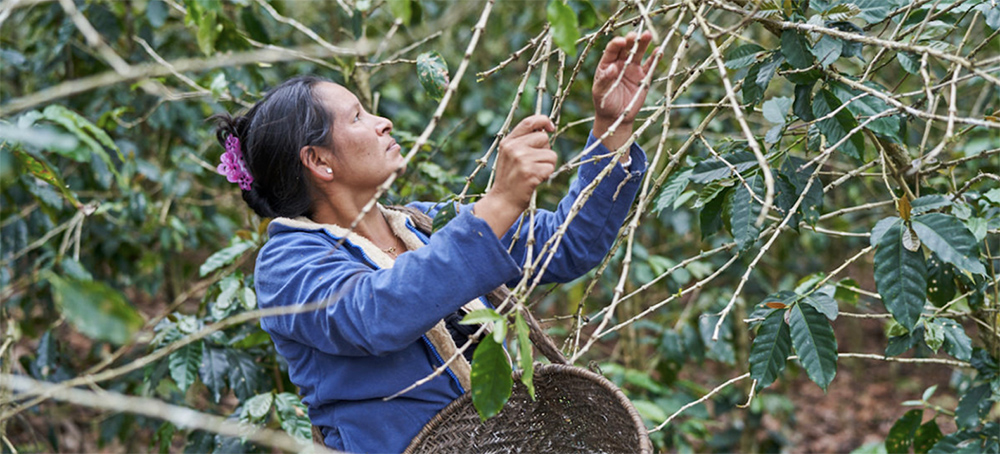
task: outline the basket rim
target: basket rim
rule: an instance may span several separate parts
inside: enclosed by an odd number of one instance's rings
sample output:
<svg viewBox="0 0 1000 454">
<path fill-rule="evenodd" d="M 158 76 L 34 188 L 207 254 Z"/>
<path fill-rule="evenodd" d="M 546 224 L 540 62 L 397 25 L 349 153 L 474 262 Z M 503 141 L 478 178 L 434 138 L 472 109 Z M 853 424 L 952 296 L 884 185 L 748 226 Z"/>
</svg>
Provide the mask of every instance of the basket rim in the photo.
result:
<svg viewBox="0 0 1000 454">
<path fill-rule="evenodd" d="M 652 445 L 646 428 L 639 413 L 631 402 L 615 384 L 602 375 L 581 367 L 571 365 L 534 363 L 534 375 L 563 374 L 574 375 L 594 382 L 612 393 L 616 400 L 628 413 L 639 438 L 639 454 L 652 454 Z M 444 408 L 433 417 L 410 442 L 403 454 L 413 454 L 418 446 L 440 425 L 449 417 L 471 401 L 471 392 L 467 391 Z M 518 370 L 511 376 L 515 380 L 519 380 L 524 370 Z"/>
</svg>

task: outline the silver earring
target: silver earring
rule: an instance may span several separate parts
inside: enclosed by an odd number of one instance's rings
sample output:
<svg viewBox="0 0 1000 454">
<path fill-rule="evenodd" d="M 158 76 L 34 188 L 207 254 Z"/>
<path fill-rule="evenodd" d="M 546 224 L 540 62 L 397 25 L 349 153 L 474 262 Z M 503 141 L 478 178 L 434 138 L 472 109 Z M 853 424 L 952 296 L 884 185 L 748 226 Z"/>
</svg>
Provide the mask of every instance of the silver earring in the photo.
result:
<svg viewBox="0 0 1000 454">
<path fill-rule="evenodd" d="M 325 169 L 327 174 L 332 174 L 333 172 L 331 168 L 327 168 Z"/>
</svg>

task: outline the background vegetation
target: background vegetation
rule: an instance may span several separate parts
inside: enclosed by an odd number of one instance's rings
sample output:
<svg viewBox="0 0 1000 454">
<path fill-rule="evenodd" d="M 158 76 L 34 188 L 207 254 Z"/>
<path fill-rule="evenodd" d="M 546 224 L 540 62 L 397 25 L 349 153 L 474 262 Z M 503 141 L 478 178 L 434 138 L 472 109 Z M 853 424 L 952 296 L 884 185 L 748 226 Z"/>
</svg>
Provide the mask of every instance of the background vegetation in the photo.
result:
<svg viewBox="0 0 1000 454">
<path fill-rule="evenodd" d="M 652 160 L 642 193 L 613 253 L 591 275 L 567 285 L 534 288 L 529 279 L 516 290 L 578 365 L 595 365 L 624 389 L 645 419 L 657 449 L 669 451 L 784 451 L 998 452 L 1000 252 L 1000 6 L 989 0 L 878 0 L 485 1 L 9 0 L 0 5 L 0 294 L 3 325 L 0 424 L 4 451 L 246 451 L 292 449 L 309 437 L 309 420 L 266 333 L 259 329 L 252 264 L 268 221 L 254 216 L 215 168 L 221 152 L 206 117 L 251 106 L 269 88 L 294 75 L 315 74 L 343 83 L 374 111 L 393 119 L 395 136 L 408 152 L 410 168 L 384 197 L 385 203 L 475 197 L 489 185 L 491 150 L 513 121 L 536 111 L 550 112 L 560 127 L 553 144 L 567 165 L 538 196 L 538 206 L 551 207 L 563 192 L 589 129 L 591 75 L 609 36 L 649 29 L 663 50 L 635 136 Z M 859 434 L 836 428 L 832 410 L 866 429 Z M 501 372 L 510 365 L 483 362 L 475 367 Z M 837 432 L 832 444 L 814 444 L 817 438 Z M 502 405 L 503 395 L 493 395 L 485 407 Z M 539 244 L 536 259 L 552 250 Z"/>
</svg>

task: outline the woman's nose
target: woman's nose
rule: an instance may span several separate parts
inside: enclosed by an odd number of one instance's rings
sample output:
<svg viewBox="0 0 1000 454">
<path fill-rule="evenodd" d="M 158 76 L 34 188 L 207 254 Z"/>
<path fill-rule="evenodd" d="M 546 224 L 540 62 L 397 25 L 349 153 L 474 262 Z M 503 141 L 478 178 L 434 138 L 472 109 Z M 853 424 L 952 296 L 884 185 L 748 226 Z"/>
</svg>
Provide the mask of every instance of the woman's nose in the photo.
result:
<svg viewBox="0 0 1000 454">
<path fill-rule="evenodd" d="M 393 127 L 393 123 L 388 118 L 377 116 L 377 132 L 383 135 L 388 134 L 392 131 Z"/>
</svg>

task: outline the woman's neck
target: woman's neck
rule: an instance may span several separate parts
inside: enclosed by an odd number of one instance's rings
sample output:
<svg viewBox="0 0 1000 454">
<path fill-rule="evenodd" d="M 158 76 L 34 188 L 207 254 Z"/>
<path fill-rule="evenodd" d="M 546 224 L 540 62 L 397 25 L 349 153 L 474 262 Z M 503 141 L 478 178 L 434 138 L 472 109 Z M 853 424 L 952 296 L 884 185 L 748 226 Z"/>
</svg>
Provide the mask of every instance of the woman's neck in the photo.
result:
<svg viewBox="0 0 1000 454">
<path fill-rule="evenodd" d="M 344 228 L 349 228 L 360 217 L 364 207 L 370 199 L 344 200 L 331 197 L 323 197 L 319 203 L 315 203 L 310 218 L 316 223 L 337 225 Z M 366 238 L 378 245 L 382 245 L 386 247 L 395 246 L 397 240 L 389 224 L 378 207 L 374 206 L 362 216 L 353 230 L 353 232 Z"/>
</svg>

